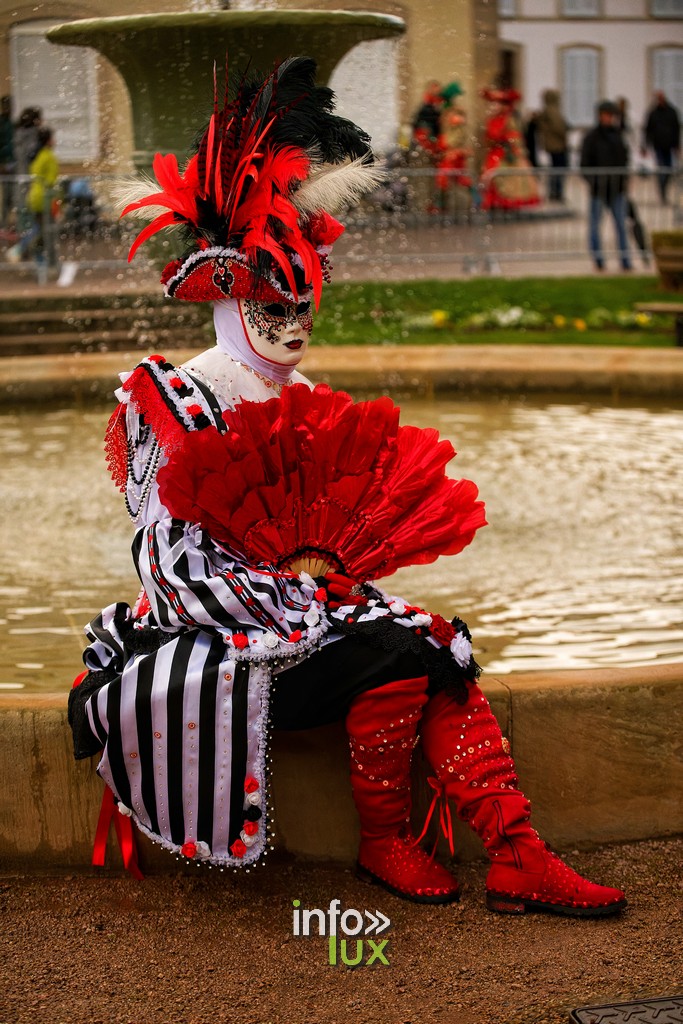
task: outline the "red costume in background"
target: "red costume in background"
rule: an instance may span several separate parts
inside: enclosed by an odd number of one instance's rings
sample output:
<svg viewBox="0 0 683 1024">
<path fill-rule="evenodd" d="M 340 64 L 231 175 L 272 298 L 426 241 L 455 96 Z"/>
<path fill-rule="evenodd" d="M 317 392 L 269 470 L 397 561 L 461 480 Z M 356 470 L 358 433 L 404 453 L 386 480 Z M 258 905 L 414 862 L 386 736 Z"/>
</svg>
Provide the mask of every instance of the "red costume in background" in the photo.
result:
<svg viewBox="0 0 683 1024">
<path fill-rule="evenodd" d="M 464 111 L 455 105 L 457 97 L 462 95 L 462 89 L 456 81 L 442 88 L 437 82 L 430 82 L 413 124 L 413 145 L 425 152 L 436 170 L 433 213 L 445 210 L 447 193 L 454 188 L 472 189 L 472 181 L 467 166 L 471 151 L 463 142 L 463 130 L 466 120 Z"/>
<path fill-rule="evenodd" d="M 505 209 L 510 210 L 538 204 L 540 199 L 537 181 L 532 171 L 515 111 L 515 105 L 521 95 L 514 90 L 487 89 L 481 94 L 496 106 L 486 123 L 485 142 L 487 149 L 482 168 L 482 208 L 487 209 Z M 516 174 L 495 172 L 518 169 L 524 173 Z"/>
</svg>

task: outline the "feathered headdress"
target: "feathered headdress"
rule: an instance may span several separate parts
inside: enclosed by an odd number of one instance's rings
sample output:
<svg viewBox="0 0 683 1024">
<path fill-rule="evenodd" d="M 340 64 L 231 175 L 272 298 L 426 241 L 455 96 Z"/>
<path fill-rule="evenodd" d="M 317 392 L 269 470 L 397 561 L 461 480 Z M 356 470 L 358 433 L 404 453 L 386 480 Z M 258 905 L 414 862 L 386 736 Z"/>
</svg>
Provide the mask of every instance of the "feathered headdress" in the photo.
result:
<svg viewBox="0 0 683 1024">
<path fill-rule="evenodd" d="M 480 95 L 486 100 L 490 102 L 511 106 L 521 99 L 521 93 L 514 89 L 510 88 L 487 87 L 481 90 Z"/>
<path fill-rule="evenodd" d="M 153 169 L 160 191 L 148 192 L 156 185 L 149 178 L 128 191 L 122 216 L 133 213 L 154 218 L 137 236 L 129 252 L 130 261 L 141 244 L 166 227 L 184 226 L 191 237 L 192 251 L 166 266 L 161 277 L 167 295 L 192 301 L 247 297 L 263 301 L 296 300 L 311 289 L 318 305 L 323 281 L 329 279 L 328 256 L 332 245 L 345 228 L 332 215 L 378 185 L 382 173 L 373 166 L 369 136 L 353 123 L 334 114 L 334 95 L 328 88 L 315 85 L 316 63 L 308 57 L 289 58 L 265 78 L 242 78 L 232 101 L 228 98 L 227 79 L 223 105 L 220 109 L 214 68 L 214 112 L 193 156 L 181 174 L 175 155 L 155 155 Z"/>
</svg>

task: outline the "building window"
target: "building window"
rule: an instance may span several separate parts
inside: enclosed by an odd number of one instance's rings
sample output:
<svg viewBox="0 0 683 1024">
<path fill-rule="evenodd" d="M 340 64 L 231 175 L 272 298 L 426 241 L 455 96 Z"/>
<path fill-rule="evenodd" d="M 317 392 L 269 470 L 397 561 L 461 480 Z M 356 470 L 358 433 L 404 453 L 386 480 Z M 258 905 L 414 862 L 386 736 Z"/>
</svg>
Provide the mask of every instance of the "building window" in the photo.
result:
<svg viewBox="0 0 683 1024">
<path fill-rule="evenodd" d="M 600 13 L 599 7 L 600 5 L 600 0 L 562 0 L 562 15 L 566 17 L 598 17 Z"/>
<path fill-rule="evenodd" d="M 654 17 L 669 18 L 683 18 L 683 0 L 651 0 L 651 14 Z"/>
<path fill-rule="evenodd" d="M 587 127 L 595 122 L 596 105 L 599 101 L 600 63 L 600 52 L 593 47 L 572 47 L 562 50 L 561 61 L 562 93 L 565 117 L 571 126 L 577 128 Z"/>
<path fill-rule="evenodd" d="M 664 93 L 668 101 L 676 107 L 683 116 L 683 47 L 662 48 L 652 50 L 653 89 Z"/>
<path fill-rule="evenodd" d="M 78 163 L 96 159 L 99 153 L 99 134 L 96 67 L 96 55 L 90 48 L 55 45 L 46 40 L 46 31 L 61 21 L 35 21 L 13 26 L 10 32 L 11 89 L 13 98 L 13 114 L 16 119 L 27 105 L 41 108 L 44 123 L 55 131 L 55 153 L 60 161 Z"/>
<path fill-rule="evenodd" d="M 516 16 L 516 0 L 498 0 L 498 16 L 502 18 L 512 18 Z"/>
</svg>

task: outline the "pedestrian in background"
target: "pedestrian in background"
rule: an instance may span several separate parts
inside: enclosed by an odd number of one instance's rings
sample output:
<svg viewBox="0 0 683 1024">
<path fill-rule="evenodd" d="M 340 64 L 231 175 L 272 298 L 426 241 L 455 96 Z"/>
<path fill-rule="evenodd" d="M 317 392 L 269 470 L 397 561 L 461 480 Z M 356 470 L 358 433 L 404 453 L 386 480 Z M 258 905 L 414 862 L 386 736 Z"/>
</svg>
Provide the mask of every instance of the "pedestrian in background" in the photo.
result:
<svg viewBox="0 0 683 1024">
<path fill-rule="evenodd" d="M 42 111 L 37 107 L 27 107 L 22 112 L 14 129 L 14 149 L 16 165 L 16 173 L 20 175 L 28 175 L 29 167 L 40 147 L 38 135 L 42 124 Z"/>
<path fill-rule="evenodd" d="M 542 95 L 543 107 L 538 117 L 538 132 L 540 144 L 550 158 L 552 167 L 560 170 L 560 174 L 549 175 L 548 188 L 548 200 L 558 202 L 564 202 L 564 194 L 565 178 L 563 170 L 568 167 L 568 134 L 569 126 L 561 111 L 560 100 L 560 93 L 553 89 L 546 89 Z"/>
<path fill-rule="evenodd" d="M 666 204 L 668 189 L 680 148 L 680 119 L 677 109 L 667 101 L 665 94 L 661 90 L 654 93 L 655 101 L 647 115 L 643 130 L 642 155 L 645 155 L 648 149 L 652 149 L 659 172 L 657 180 L 662 204 Z"/>
<path fill-rule="evenodd" d="M 540 111 L 530 111 L 527 115 L 524 124 L 524 128 L 523 135 L 529 160 L 532 167 L 539 167 L 538 150 L 538 126 Z"/>
<path fill-rule="evenodd" d="M 600 237 L 600 224 L 604 210 L 609 209 L 614 221 L 622 270 L 631 270 L 631 264 L 626 229 L 627 191 L 627 174 L 619 169 L 627 167 L 629 152 L 617 124 L 619 110 L 615 103 L 605 100 L 598 105 L 598 123 L 584 137 L 581 150 L 580 165 L 590 190 L 589 246 L 597 270 L 604 270 L 605 264 Z"/>
<path fill-rule="evenodd" d="M 3 228 L 8 226 L 8 217 L 13 205 L 13 183 L 12 176 L 15 172 L 14 139 L 14 128 L 11 115 L 11 97 L 7 95 L 1 98 L 0 103 L 0 175 L 2 179 L 0 186 L 0 224 Z"/>
<path fill-rule="evenodd" d="M 618 109 L 617 122 L 617 126 L 622 135 L 625 143 L 630 148 L 633 143 L 633 128 L 630 120 L 628 99 L 624 97 L 617 97 L 616 101 L 616 105 Z"/>
<path fill-rule="evenodd" d="M 53 149 L 54 135 L 52 129 L 45 127 L 39 130 L 38 135 L 39 150 L 28 168 L 32 178 L 27 197 L 27 207 L 33 221 L 29 230 L 7 254 L 9 262 L 18 262 L 25 258 L 32 248 L 35 252 L 39 283 L 46 283 L 49 267 L 57 265 L 54 234 L 56 214 L 56 187 L 59 175 L 59 165 Z"/>
<path fill-rule="evenodd" d="M 27 206 L 27 195 L 29 187 L 28 177 L 30 164 L 37 154 L 40 147 L 38 135 L 42 122 L 42 111 L 37 107 L 30 106 L 25 108 L 20 115 L 14 127 L 13 142 L 15 166 L 14 171 L 15 177 L 13 202 L 16 212 L 16 230 L 20 236 L 32 228 L 32 218 Z"/>
</svg>

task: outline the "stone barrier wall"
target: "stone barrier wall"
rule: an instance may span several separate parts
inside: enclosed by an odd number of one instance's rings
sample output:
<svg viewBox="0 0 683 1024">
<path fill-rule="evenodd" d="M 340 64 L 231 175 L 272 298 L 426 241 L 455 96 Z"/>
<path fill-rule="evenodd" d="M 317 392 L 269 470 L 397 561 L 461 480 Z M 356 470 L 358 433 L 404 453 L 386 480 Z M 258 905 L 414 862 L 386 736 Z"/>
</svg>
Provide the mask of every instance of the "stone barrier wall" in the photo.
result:
<svg viewBox="0 0 683 1024">
<path fill-rule="evenodd" d="M 504 732 L 510 739 L 522 786 L 533 802 L 535 826 L 552 845 L 561 848 L 683 834 L 683 743 L 679 726 L 683 711 L 683 665 L 666 665 L 657 667 L 515 675 L 485 680 L 483 686 Z M 52 695 L 4 695 L 0 697 L 0 776 L 4 782 L 0 795 L 0 871 L 18 871 L 88 868 L 103 786 L 96 772 L 96 760 L 74 762 L 66 714 L 66 694 Z M 276 846 L 296 856 L 350 862 L 355 858 L 358 828 L 348 780 L 348 748 L 342 725 L 301 732 L 276 734 L 273 739 L 273 794 Z M 178 862 L 140 835 L 140 858 L 145 871 L 177 871 Z M 414 820 L 420 830 L 432 793 L 425 783 L 427 767 L 416 758 L 414 777 Z M 456 858 L 469 859 L 482 855 L 482 846 L 462 823 L 456 823 Z M 120 866 L 120 856 L 110 839 L 109 864 Z"/>
</svg>

